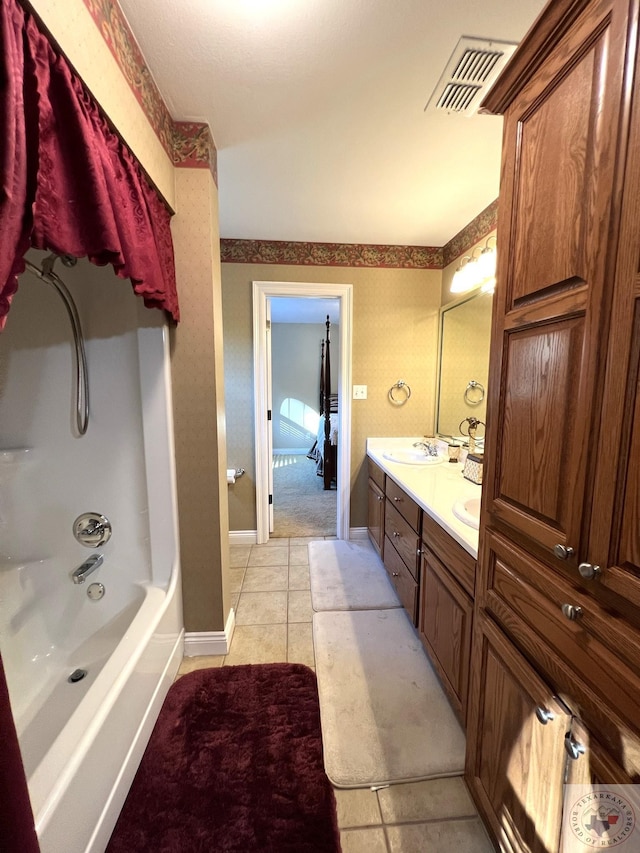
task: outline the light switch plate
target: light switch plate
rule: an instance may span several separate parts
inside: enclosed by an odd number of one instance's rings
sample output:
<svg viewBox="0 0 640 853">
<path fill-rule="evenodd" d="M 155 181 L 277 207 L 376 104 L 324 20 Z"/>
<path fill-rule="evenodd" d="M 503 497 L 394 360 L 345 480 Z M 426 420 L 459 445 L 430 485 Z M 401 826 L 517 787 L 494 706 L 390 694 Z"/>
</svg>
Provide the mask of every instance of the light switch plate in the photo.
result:
<svg viewBox="0 0 640 853">
<path fill-rule="evenodd" d="M 353 385 L 353 399 L 367 399 L 367 385 Z"/>
</svg>

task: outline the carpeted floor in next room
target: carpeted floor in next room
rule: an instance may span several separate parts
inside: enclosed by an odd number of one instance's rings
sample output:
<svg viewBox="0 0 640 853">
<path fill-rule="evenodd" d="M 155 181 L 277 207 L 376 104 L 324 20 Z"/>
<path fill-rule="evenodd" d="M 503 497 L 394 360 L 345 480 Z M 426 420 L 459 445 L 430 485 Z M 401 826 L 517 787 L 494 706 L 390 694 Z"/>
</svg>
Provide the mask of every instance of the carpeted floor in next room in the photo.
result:
<svg viewBox="0 0 640 853">
<path fill-rule="evenodd" d="M 336 535 L 337 525 L 337 492 L 335 487 L 325 491 L 323 478 L 316 474 L 316 463 L 305 455 L 291 454 L 273 454 L 273 465 L 274 537 L 280 538 Z"/>
<path fill-rule="evenodd" d="M 233 605 L 236 609 L 236 627 L 229 655 L 214 657 L 185 658 L 179 674 L 205 667 L 235 664 L 290 662 L 306 664 L 315 670 L 307 544 L 314 539 L 310 538 L 271 539 L 266 545 L 231 546 Z M 461 777 L 396 785 L 375 792 L 365 788 L 335 791 L 343 853 L 450 853 L 480 853 L 477 847 L 468 847 L 468 829 L 479 820 L 476 811 Z"/>
</svg>

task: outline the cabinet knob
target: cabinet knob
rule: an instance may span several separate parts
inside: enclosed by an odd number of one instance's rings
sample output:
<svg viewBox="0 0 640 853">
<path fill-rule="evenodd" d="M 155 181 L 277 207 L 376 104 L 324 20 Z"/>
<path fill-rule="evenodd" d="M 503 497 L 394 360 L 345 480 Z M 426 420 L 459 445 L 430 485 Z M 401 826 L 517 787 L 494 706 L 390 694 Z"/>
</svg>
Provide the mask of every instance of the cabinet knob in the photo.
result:
<svg viewBox="0 0 640 853">
<path fill-rule="evenodd" d="M 581 577 L 587 580 L 592 580 L 601 574 L 601 570 L 600 566 L 584 562 L 579 564 L 578 569 L 579 573 Z"/>
<path fill-rule="evenodd" d="M 377 499 L 379 502 L 383 500 L 383 496 L 379 495 L 376 495 Z"/>
<path fill-rule="evenodd" d="M 570 558 L 574 555 L 575 551 L 572 547 L 560 544 L 556 544 L 553 548 L 553 551 L 556 557 L 562 560 L 566 560 Z"/>
<path fill-rule="evenodd" d="M 397 502 L 402 502 L 402 498 L 396 496 L 396 497 L 393 498 L 394 502 L 399 503 Z"/>
<path fill-rule="evenodd" d="M 399 577 L 399 573 L 397 572 L 392 572 L 392 577 Z"/>
<path fill-rule="evenodd" d="M 566 603 L 561 605 L 561 610 L 563 614 L 567 619 L 571 621 L 575 621 L 581 616 L 583 612 L 582 607 L 572 604 Z"/>
<path fill-rule="evenodd" d="M 536 717 L 541 724 L 545 725 L 554 719 L 554 714 L 547 709 L 541 706 L 537 706 L 535 709 L 535 713 Z"/>
<path fill-rule="evenodd" d="M 564 739 L 564 746 L 567 753 L 572 760 L 576 760 L 585 753 L 585 746 L 572 738 L 571 732 L 567 732 Z"/>
<path fill-rule="evenodd" d="M 394 538 L 396 538 L 400 537 L 400 533 L 397 531 L 393 531 L 392 535 L 393 535 Z"/>
</svg>

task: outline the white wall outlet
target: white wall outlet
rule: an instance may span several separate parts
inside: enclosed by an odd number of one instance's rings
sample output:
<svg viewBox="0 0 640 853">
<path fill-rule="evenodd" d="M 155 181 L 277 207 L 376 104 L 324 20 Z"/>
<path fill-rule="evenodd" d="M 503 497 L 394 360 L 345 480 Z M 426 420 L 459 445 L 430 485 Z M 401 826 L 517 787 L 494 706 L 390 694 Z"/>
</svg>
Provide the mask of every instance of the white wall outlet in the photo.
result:
<svg viewBox="0 0 640 853">
<path fill-rule="evenodd" d="M 367 399 L 367 385 L 353 385 L 353 399 Z"/>
</svg>

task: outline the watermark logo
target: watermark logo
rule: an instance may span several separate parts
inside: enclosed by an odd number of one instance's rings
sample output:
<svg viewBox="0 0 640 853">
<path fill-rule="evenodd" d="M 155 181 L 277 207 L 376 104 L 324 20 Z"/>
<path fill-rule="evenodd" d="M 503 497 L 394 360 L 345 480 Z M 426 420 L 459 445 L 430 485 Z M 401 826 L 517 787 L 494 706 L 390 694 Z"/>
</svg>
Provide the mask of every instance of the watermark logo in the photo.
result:
<svg viewBox="0 0 640 853">
<path fill-rule="evenodd" d="M 576 785 L 566 785 L 565 789 L 561 853 L 583 853 L 588 850 L 617 848 L 620 853 L 637 853 L 640 849 L 640 826 L 636 823 L 640 807 L 640 790 L 638 786 Z"/>
</svg>

